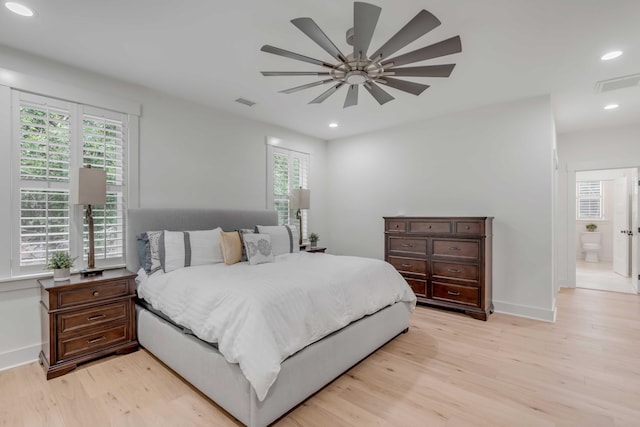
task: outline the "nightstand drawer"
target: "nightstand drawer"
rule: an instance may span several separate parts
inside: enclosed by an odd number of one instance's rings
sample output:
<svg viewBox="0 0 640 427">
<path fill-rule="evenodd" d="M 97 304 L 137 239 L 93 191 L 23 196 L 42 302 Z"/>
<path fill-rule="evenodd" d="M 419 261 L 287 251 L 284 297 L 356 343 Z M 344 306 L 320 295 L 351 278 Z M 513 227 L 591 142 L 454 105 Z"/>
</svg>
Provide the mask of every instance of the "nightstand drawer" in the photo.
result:
<svg viewBox="0 0 640 427">
<path fill-rule="evenodd" d="M 116 344 L 124 342 L 129 340 L 128 331 L 128 323 L 122 323 L 118 325 L 109 327 L 99 331 L 95 331 L 91 333 L 67 339 L 60 338 L 58 344 L 58 352 L 59 360 L 64 360 L 84 355 Z"/>
<path fill-rule="evenodd" d="M 119 320 L 125 320 L 129 318 L 129 308 L 132 303 L 128 300 L 93 308 L 76 311 L 68 313 L 60 314 L 56 316 L 58 329 L 58 334 L 65 334 L 79 331 L 80 330 Z"/>
<path fill-rule="evenodd" d="M 426 255 L 427 251 L 427 239 L 416 239 L 401 237 L 397 237 L 389 236 L 389 245 L 388 250 L 394 252 L 402 252 L 411 254 Z"/>
<path fill-rule="evenodd" d="M 479 259 L 480 249 L 480 242 L 477 240 L 470 241 L 446 239 L 433 239 L 433 247 L 432 252 L 434 256 L 441 257 L 447 257 L 465 259 L 471 259 L 475 260 Z"/>
<path fill-rule="evenodd" d="M 432 299 L 447 301 L 473 306 L 480 307 L 480 287 L 458 285 L 454 284 L 437 282 L 433 281 L 432 284 Z"/>
<path fill-rule="evenodd" d="M 432 275 L 435 276 L 471 281 L 479 281 L 479 267 L 475 264 L 469 264 L 453 263 L 433 261 L 432 264 Z"/>
<path fill-rule="evenodd" d="M 426 275 L 426 261 L 424 260 L 409 258 L 398 257 L 390 256 L 387 261 L 394 266 L 398 271 L 402 272 L 415 273 L 419 274 Z"/>
<path fill-rule="evenodd" d="M 129 295 L 129 280 L 121 280 L 103 284 L 97 284 L 93 286 L 80 287 L 59 292 L 58 297 L 58 308 L 62 308 L 94 302 Z"/>
</svg>

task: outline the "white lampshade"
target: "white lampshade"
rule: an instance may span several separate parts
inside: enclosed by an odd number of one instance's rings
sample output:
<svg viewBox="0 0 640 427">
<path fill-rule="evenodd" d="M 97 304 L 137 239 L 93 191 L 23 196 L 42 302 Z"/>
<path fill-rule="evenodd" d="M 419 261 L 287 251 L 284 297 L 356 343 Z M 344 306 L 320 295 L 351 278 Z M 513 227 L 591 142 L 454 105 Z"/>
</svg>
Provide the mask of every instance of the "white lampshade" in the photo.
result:
<svg viewBox="0 0 640 427">
<path fill-rule="evenodd" d="M 77 189 L 73 202 L 74 204 L 87 205 L 104 205 L 106 202 L 106 170 L 87 168 L 80 168 L 78 172 Z"/>
<path fill-rule="evenodd" d="M 299 188 L 301 189 L 292 189 L 292 210 L 305 209 L 310 209 L 310 189 L 305 189 Z"/>
</svg>

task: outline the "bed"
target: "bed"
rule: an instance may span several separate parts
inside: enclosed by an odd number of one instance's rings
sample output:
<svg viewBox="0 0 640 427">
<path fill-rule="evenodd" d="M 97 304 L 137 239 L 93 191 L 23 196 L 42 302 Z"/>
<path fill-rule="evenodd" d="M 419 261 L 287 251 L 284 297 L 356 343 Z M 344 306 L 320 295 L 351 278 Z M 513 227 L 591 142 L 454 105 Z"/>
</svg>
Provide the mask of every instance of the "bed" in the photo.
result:
<svg viewBox="0 0 640 427">
<path fill-rule="evenodd" d="M 204 341 L 150 308 L 141 304 L 136 306 L 138 343 L 244 424 L 251 427 L 265 426 L 273 422 L 320 389 L 396 336 L 408 330 L 410 314 L 415 306 L 415 301 L 398 301 L 349 324 L 296 352 L 282 362 L 276 379 L 270 386 L 266 394 L 258 394 L 237 363 L 229 363 L 216 346 Z M 206 230 L 218 227 L 228 231 L 254 227 L 258 225 L 277 225 L 277 215 L 275 211 L 255 210 L 193 209 L 167 209 L 148 208 L 144 209 L 129 209 L 127 213 L 127 249 L 126 254 L 127 268 L 131 271 L 138 271 L 140 267 L 136 236 L 150 230 Z M 304 254 L 312 258 L 316 254 Z"/>
</svg>

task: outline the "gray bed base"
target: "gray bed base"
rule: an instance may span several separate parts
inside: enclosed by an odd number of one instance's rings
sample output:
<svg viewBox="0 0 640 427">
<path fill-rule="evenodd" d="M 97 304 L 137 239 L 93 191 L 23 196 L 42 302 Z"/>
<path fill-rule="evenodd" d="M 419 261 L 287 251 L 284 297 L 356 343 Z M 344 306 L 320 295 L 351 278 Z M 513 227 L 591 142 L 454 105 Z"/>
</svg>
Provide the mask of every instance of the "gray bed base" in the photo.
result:
<svg viewBox="0 0 640 427">
<path fill-rule="evenodd" d="M 237 364 L 228 363 L 216 349 L 139 306 L 136 309 L 138 340 L 142 346 L 244 424 L 251 427 L 263 427 L 274 421 L 390 340 L 408 328 L 410 315 L 410 309 L 408 303 L 400 302 L 357 321 L 298 352 L 284 361 L 277 379 L 269 391 L 264 401 L 260 402 L 252 388 Z M 127 248 L 136 248 L 135 236 L 141 232 L 155 230 L 186 230 L 209 229 L 219 226 L 226 231 L 242 228 L 252 228 L 256 225 L 271 225 L 277 223 L 276 211 L 221 210 L 217 209 L 129 209 L 127 215 Z M 135 271 L 139 270 L 138 252 L 134 249 L 126 252 L 128 270 Z"/>
</svg>

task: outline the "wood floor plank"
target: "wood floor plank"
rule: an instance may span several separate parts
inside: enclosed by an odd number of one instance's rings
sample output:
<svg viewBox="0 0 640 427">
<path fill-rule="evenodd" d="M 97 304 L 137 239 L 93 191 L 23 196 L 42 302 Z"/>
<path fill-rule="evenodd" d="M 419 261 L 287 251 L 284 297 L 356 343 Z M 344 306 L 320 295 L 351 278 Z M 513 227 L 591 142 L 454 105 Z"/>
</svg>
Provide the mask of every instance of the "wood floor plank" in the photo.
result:
<svg viewBox="0 0 640 427">
<path fill-rule="evenodd" d="M 557 323 L 549 323 L 494 313 L 486 323 L 453 313 L 418 307 L 412 317 L 410 331 L 398 337 L 292 411 L 275 424 L 279 427 L 372 426 L 497 427 L 529 426 L 552 427 L 623 427 L 640 425 L 640 407 L 637 403 L 640 392 L 640 296 L 579 289 L 561 291 L 558 297 Z M 143 349 L 130 355 L 113 356 L 83 365 L 65 376 L 46 381 L 41 367 L 36 363 L 0 372 L 0 426 L 136 426 L 239 426 L 238 422 Z"/>
</svg>

